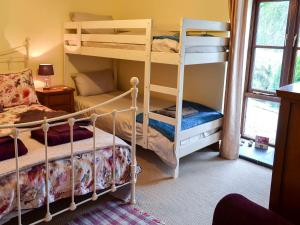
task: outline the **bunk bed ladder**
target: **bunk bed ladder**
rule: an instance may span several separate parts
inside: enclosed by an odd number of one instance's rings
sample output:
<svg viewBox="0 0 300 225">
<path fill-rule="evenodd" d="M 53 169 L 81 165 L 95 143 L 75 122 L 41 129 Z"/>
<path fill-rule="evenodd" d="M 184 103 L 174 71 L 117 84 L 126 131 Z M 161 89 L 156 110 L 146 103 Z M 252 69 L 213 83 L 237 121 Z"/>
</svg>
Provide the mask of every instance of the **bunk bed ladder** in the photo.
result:
<svg viewBox="0 0 300 225">
<path fill-rule="evenodd" d="M 144 88 L 144 100 L 143 119 L 143 146 L 144 148 L 148 148 L 148 126 L 149 122 L 150 104 L 150 91 L 151 71 L 151 59 L 152 39 L 152 20 L 149 20 L 147 25 L 146 32 L 146 38 L 147 36 L 146 44 L 146 48 L 145 50 L 146 54 L 145 61 Z"/>
</svg>

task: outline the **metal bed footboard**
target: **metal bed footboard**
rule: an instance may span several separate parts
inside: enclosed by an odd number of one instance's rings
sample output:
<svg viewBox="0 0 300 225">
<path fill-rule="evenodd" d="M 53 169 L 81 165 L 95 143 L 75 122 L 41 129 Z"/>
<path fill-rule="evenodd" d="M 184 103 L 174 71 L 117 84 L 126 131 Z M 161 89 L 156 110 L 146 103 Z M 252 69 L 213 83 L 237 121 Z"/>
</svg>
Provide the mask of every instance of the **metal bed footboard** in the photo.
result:
<svg viewBox="0 0 300 225">
<path fill-rule="evenodd" d="M 135 195 L 136 173 L 137 169 L 136 150 L 136 123 L 138 84 L 138 79 L 134 77 L 130 80 L 132 88 L 126 92 L 112 99 L 84 110 L 63 116 L 49 119 L 45 118 L 43 120 L 30 122 L 26 123 L 16 124 L 0 125 L 0 129 L 12 129 L 10 134 L 14 139 L 16 174 L 16 186 L 18 218 L 18 225 L 22 225 L 22 215 L 20 183 L 20 169 L 19 162 L 20 158 L 18 154 L 18 138 L 21 133 L 38 129 L 42 129 L 44 132 L 45 167 L 46 171 L 45 177 L 46 181 L 46 215 L 42 218 L 30 224 L 32 225 L 44 222 L 50 222 L 54 216 L 57 216 L 69 210 L 74 211 L 80 205 L 90 201 L 94 201 L 98 199 L 98 197 L 109 192 L 114 192 L 119 188 L 129 184 L 131 185 L 131 205 L 136 203 Z M 50 209 L 49 186 L 49 167 L 48 144 L 47 135 L 50 127 L 63 124 L 69 124 L 70 128 L 71 170 L 71 203 L 69 207 L 52 214 Z M 76 121 L 87 120 L 85 119 L 90 119 L 93 129 L 93 139 L 92 143 L 93 161 L 93 180 L 94 180 L 92 197 L 76 203 L 75 200 L 75 179 L 74 156 L 75 156 L 73 144 L 73 127 Z M 113 160 L 112 183 L 110 189 L 107 190 L 98 194 L 96 188 L 96 150 L 97 152 L 96 143 L 96 126 L 95 126 L 97 119 L 108 115 L 112 115 L 113 121 L 113 141 L 112 145 L 113 149 Z M 116 154 L 116 147 L 115 124 L 117 114 L 130 111 L 132 114 L 132 126 L 131 149 L 131 180 L 128 182 L 121 185 L 116 185 L 115 180 L 116 170 L 115 172 Z M 75 118 L 102 106 L 118 100 L 131 94 L 132 102 L 130 108 L 122 110 L 114 110 L 108 113 L 102 114 L 93 113 L 91 116 L 77 119 Z M 65 123 L 61 121 L 65 119 Z"/>
</svg>

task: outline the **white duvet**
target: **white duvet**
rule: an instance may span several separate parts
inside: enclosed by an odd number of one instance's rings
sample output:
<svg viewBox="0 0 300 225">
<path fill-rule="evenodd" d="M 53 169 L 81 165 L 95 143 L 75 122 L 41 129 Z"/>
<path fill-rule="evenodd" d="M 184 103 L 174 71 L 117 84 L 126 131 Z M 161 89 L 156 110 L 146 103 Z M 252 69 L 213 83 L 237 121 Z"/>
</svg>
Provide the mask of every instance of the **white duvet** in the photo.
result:
<svg viewBox="0 0 300 225">
<path fill-rule="evenodd" d="M 28 153 L 25 155 L 20 157 L 19 164 L 19 168 L 24 168 L 31 167 L 45 161 L 45 148 L 42 144 L 35 140 L 30 137 L 30 132 L 25 132 L 20 135 L 20 138 L 28 149 Z M 48 154 L 49 160 L 59 159 L 69 157 L 71 153 L 70 143 L 49 147 L 48 148 Z M 113 135 L 96 128 L 96 148 L 101 149 L 107 147 L 112 146 L 113 140 Z M 90 139 L 86 139 L 74 142 L 74 153 L 82 153 L 92 151 L 93 147 L 93 138 L 88 138 Z M 10 173 L 16 170 L 16 161 L 14 157 L 13 159 L 5 160 L 0 163 L 0 176 Z M 128 144 L 116 136 L 116 145 L 124 146 L 128 146 Z M 92 130 L 92 126 L 89 126 L 88 129 Z"/>
</svg>

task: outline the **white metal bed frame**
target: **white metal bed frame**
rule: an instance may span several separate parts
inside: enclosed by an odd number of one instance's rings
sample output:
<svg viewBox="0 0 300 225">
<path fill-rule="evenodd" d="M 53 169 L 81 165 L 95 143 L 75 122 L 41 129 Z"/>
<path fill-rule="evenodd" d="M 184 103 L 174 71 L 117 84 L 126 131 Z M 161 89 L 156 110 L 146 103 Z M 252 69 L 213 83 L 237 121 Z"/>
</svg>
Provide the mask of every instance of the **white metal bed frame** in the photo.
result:
<svg viewBox="0 0 300 225">
<path fill-rule="evenodd" d="M 167 123 L 175 126 L 175 152 L 177 160 L 177 166 L 174 171 L 173 178 L 178 177 L 179 169 L 179 159 L 193 152 L 217 142 L 221 139 L 221 130 L 207 137 L 193 143 L 182 145 L 183 142 L 187 143 L 189 138 L 195 137 L 203 132 L 222 127 L 222 118 L 217 120 L 182 131 L 181 129 L 182 111 L 183 91 L 184 75 L 185 65 L 189 65 L 227 62 L 228 52 L 204 53 L 185 53 L 186 47 L 197 46 L 228 46 L 229 42 L 229 37 L 191 36 L 186 35 L 188 31 L 203 31 L 226 32 L 230 32 L 230 24 L 225 22 L 209 21 L 182 18 L 180 25 L 180 53 L 153 52 L 151 48 L 152 40 L 152 19 L 132 20 L 94 21 L 76 22 L 65 22 L 64 48 L 65 54 L 72 54 L 93 56 L 116 59 L 121 59 L 137 61 L 142 61 L 145 63 L 144 76 L 144 102 L 143 143 L 143 147 L 148 149 L 148 129 L 149 119 L 153 119 Z M 151 84 L 151 63 L 156 63 L 176 65 L 178 67 L 177 78 L 177 87 L 173 88 L 164 86 Z M 151 112 L 150 111 L 150 92 L 155 92 L 170 95 L 176 97 L 176 117 L 172 118 Z M 146 50 L 134 50 L 109 48 L 89 47 L 81 45 L 83 41 L 144 45 Z M 146 33 L 141 35 L 111 34 L 85 34 L 83 29 L 108 29 L 106 28 L 123 29 L 144 29 Z M 114 62 L 114 77 L 116 83 L 117 75 L 117 69 Z M 70 41 L 76 42 L 76 46 L 71 46 L 66 43 Z"/>
<path fill-rule="evenodd" d="M 3 64 L 7 64 L 7 69 L 10 70 L 11 70 L 11 64 L 16 63 L 23 63 L 25 68 L 29 67 L 28 66 L 29 60 L 29 46 L 30 48 L 29 38 L 26 38 L 24 42 L 18 46 L 11 48 L 6 50 L 0 51 L 0 63 Z M 25 49 L 25 53 L 24 56 L 14 56 L 14 54 L 20 53 L 21 48 L 22 49 Z"/>
<path fill-rule="evenodd" d="M 0 137 L 11 135 L 14 139 L 16 174 L 17 183 L 16 184 L 17 203 L 18 209 L 18 225 L 22 225 L 22 215 L 20 185 L 20 171 L 23 169 L 19 167 L 18 143 L 17 140 L 21 133 L 28 132 L 39 129 L 44 131 L 45 160 L 46 176 L 45 174 L 46 186 L 46 213 L 44 218 L 30 224 L 33 225 L 43 222 L 50 222 L 54 216 L 57 216 L 69 210 L 74 211 L 78 206 L 90 201 L 96 201 L 100 196 L 110 192 L 114 192 L 118 189 L 126 185 L 131 185 L 131 204 L 136 204 L 135 190 L 137 169 L 136 150 L 136 123 L 137 101 L 138 90 L 137 86 L 139 82 L 138 78 L 134 77 L 130 80 L 132 88 L 124 93 L 114 98 L 84 110 L 63 116 L 47 119 L 25 123 L 0 125 L 0 129 L 10 129 L 12 130 L 10 134 L 0 135 Z M 50 127 L 64 124 L 69 124 L 70 128 L 71 172 L 71 203 L 69 207 L 52 214 L 50 210 L 49 187 L 49 167 L 48 148 L 47 133 Z M 73 127 L 76 121 L 90 120 L 93 128 L 92 148 L 93 158 L 93 180 L 94 180 L 92 197 L 76 203 L 75 200 L 75 193 L 74 156 L 80 153 L 74 153 L 73 144 Z M 103 192 L 97 193 L 96 186 L 96 151 L 98 150 L 96 147 L 96 138 L 95 132 L 97 119 L 107 115 L 112 115 L 113 121 L 112 147 L 113 151 L 113 167 L 111 188 Z M 117 113 L 132 112 L 132 120 L 131 149 L 131 180 L 128 182 L 121 185 L 115 185 L 115 168 L 116 158 L 115 154 L 116 148 L 115 135 L 115 124 Z M 131 94 L 132 101 L 130 108 L 122 110 L 114 110 L 111 112 L 100 114 L 95 113 L 94 109 L 98 108 L 111 103 Z M 25 67 L 28 65 L 29 53 L 29 43 L 27 38 L 26 42 L 22 45 L 10 50 L 5 51 L 5 56 L 14 53 L 17 48 L 26 47 L 26 57 L 23 58 Z M 74 118 L 92 111 L 94 113 L 90 116 L 76 119 Z M 10 58 L 4 62 L 9 63 L 15 62 Z"/>
</svg>

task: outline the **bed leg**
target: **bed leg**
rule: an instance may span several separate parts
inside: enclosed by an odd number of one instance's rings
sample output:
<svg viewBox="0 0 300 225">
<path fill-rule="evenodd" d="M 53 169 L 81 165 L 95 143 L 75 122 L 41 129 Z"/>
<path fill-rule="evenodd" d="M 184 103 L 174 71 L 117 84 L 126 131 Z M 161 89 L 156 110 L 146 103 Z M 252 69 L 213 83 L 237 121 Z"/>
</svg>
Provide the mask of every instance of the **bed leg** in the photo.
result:
<svg viewBox="0 0 300 225">
<path fill-rule="evenodd" d="M 178 159 L 176 168 L 174 168 L 172 177 L 175 179 L 178 178 L 179 174 L 179 161 Z"/>
<path fill-rule="evenodd" d="M 132 178 L 130 179 L 132 179 L 131 184 L 131 196 L 130 203 L 133 205 L 137 204 L 136 203 L 136 165 L 131 165 L 131 174 Z"/>
</svg>

